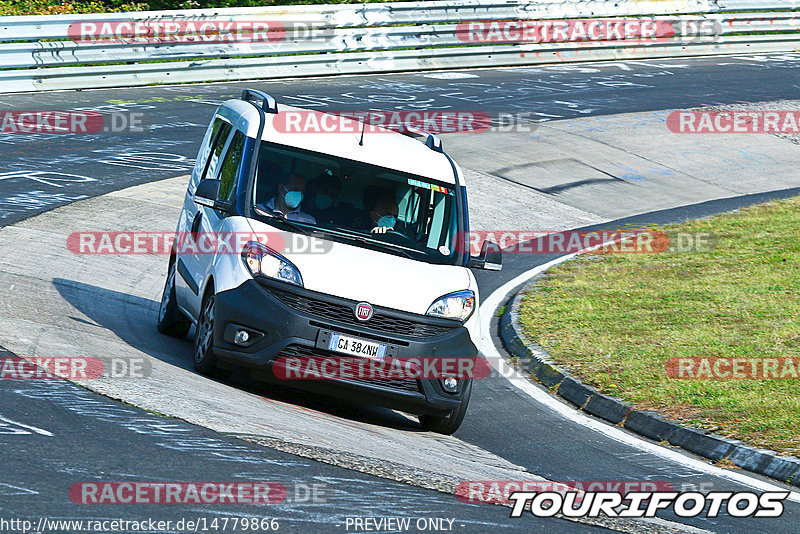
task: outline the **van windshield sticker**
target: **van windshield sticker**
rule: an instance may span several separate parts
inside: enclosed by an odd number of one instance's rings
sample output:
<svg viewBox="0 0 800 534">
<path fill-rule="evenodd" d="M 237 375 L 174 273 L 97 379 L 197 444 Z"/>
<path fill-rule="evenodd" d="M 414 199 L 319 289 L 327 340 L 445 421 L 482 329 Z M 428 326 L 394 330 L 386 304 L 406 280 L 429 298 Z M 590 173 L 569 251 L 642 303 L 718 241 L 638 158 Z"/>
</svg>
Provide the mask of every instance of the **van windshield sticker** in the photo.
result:
<svg viewBox="0 0 800 534">
<path fill-rule="evenodd" d="M 408 184 L 412 186 L 428 189 L 446 194 L 453 195 L 453 190 L 440 186 L 408 178 Z"/>
</svg>

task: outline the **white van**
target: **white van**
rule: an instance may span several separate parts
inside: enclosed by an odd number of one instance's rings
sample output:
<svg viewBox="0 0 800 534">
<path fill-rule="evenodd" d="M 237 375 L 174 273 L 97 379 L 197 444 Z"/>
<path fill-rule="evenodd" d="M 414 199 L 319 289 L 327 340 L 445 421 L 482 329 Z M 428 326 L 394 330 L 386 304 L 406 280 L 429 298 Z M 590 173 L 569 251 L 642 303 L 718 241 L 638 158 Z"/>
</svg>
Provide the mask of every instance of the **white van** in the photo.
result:
<svg viewBox="0 0 800 534">
<path fill-rule="evenodd" d="M 453 433 L 464 419 L 473 383 L 468 376 L 369 377 L 341 372 L 320 378 L 288 380 L 286 362 L 313 362 L 343 358 L 385 363 L 420 358 L 476 358 L 479 337 L 478 288 L 470 268 L 500 269 L 500 251 L 486 242 L 479 256 L 470 256 L 465 240 L 469 229 L 466 191 L 461 170 L 444 151 L 439 138 L 421 131 L 411 135 L 373 128 L 366 133 L 319 132 L 287 133 L 277 126 L 281 113 L 320 113 L 277 105 L 272 97 L 259 91 L 245 89 L 240 100 L 228 100 L 218 108 L 207 131 L 192 174 L 179 221 L 158 317 L 159 332 L 182 338 L 196 325 L 194 365 L 204 375 L 218 368 L 253 368 L 290 386 L 390 407 L 418 415 L 423 428 L 444 433 Z"/>
</svg>

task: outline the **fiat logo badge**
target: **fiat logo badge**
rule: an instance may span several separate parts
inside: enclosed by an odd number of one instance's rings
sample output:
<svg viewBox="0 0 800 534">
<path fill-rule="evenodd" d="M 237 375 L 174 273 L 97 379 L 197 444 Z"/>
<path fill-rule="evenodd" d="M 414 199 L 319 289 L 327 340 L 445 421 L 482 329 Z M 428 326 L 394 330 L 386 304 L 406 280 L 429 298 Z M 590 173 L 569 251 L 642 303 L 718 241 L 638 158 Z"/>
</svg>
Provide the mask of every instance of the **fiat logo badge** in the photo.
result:
<svg viewBox="0 0 800 534">
<path fill-rule="evenodd" d="M 373 313 L 373 307 L 369 303 L 365 302 L 361 302 L 356 305 L 355 310 L 355 315 L 358 320 L 363 321 L 367 321 L 372 317 Z"/>
</svg>

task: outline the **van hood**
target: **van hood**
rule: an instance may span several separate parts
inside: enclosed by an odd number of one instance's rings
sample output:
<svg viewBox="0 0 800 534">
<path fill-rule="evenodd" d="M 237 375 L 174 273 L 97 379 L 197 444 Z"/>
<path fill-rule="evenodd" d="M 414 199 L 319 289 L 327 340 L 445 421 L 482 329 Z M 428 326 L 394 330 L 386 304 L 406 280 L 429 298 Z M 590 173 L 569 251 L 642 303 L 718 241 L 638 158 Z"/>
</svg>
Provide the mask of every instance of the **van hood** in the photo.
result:
<svg viewBox="0 0 800 534">
<path fill-rule="evenodd" d="M 466 268 L 461 266 L 431 264 L 352 245 L 279 230 L 261 221 L 247 219 L 254 233 L 280 233 L 288 245 L 294 239 L 310 241 L 325 252 L 292 251 L 290 246 L 278 251 L 295 265 L 300 272 L 306 289 L 353 300 L 367 302 L 371 304 L 418 314 L 425 314 L 432 303 L 445 294 L 467 289 L 476 290 L 470 287 L 470 277 Z"/>
</svg>

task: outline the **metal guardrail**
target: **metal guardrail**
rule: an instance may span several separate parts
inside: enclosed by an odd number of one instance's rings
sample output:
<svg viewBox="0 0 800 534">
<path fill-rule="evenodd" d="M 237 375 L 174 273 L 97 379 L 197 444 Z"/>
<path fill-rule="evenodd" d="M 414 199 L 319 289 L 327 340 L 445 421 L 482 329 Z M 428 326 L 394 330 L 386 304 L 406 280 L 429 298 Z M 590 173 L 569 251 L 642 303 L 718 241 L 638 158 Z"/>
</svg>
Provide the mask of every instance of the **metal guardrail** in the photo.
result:
<svg viewBox="0 0 800 534">
<path fill-rule="evenodd" d="M 574 61 L 672 57 L 800 50 L 800 12 L 800 0 L 575 0 L 558 2 L 507 0 L 449 0 L 445 1 L 270 7 L 50 16 L 0 17 L 0 92 L 14 92 L 140 85 L 145 84 L 235 80 L 332 74 L 540 64 Z M 468 22 L 507 28 L 511 21 L 541 21 L 554 19 L 573 26 L 594 21 L 622 24 L 633 19 L 671 30 L 653 39 L 637 35 L 621 38 L 589 40 L 553 39 L 541 43 L 522 39 L 472 40 Z M 175 22 L 181 31 L 146 37 L 114 35 L 125 23 L 134 21 L 151 26 Z M 202 23 L 247 25 L 251 22 L 268 23 L 271 33 L 231 33 L 208 36 L 199 29 Z M 694 32 L 702 23 L 704 31 Z"/>
</svg>

